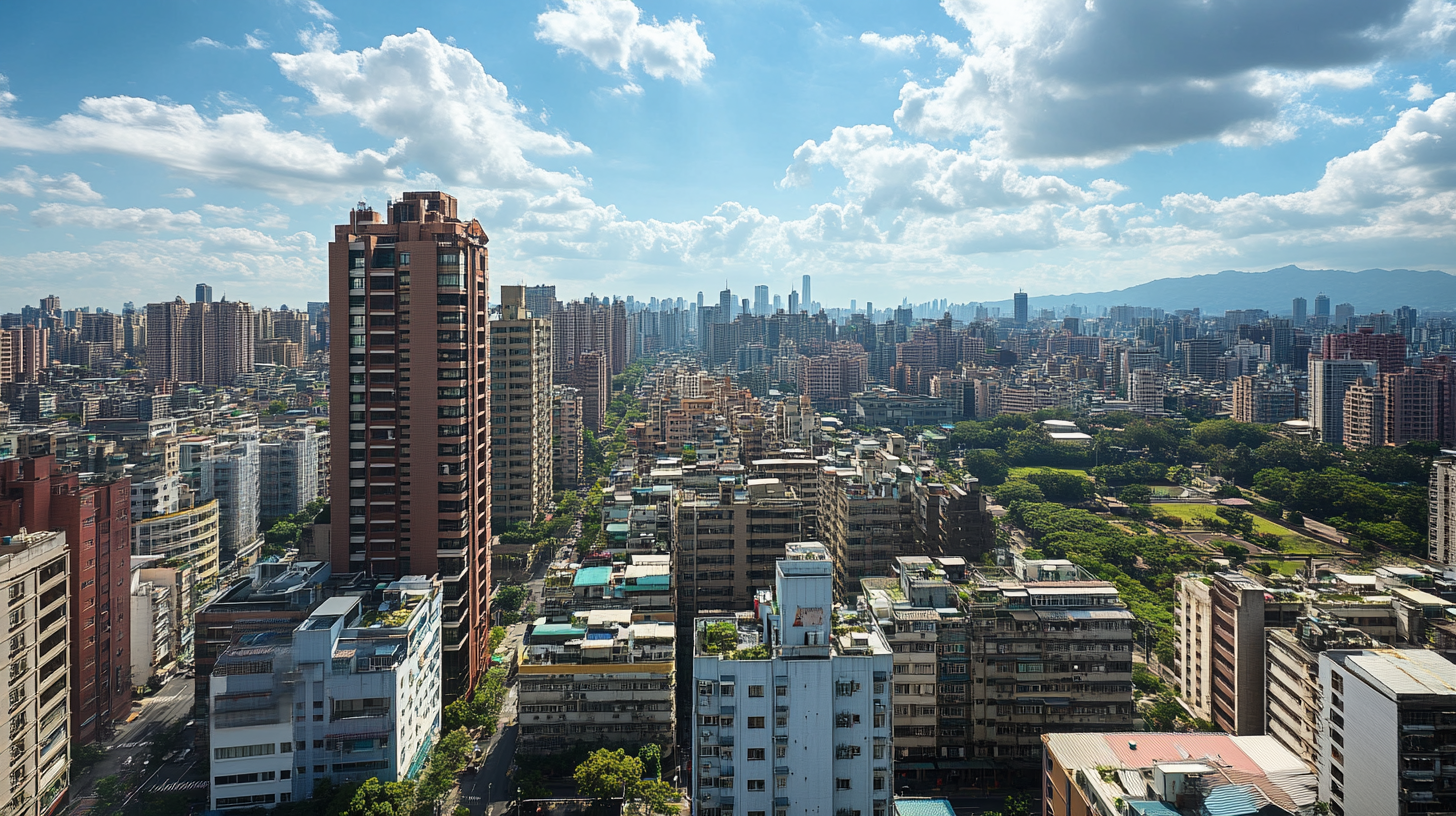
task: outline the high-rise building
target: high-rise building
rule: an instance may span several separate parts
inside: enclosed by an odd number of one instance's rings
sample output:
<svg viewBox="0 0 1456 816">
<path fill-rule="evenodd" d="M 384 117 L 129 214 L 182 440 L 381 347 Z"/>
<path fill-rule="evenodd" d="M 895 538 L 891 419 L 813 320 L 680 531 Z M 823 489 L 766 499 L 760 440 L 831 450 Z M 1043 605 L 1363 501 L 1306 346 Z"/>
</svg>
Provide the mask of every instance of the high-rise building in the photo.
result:
<svg viewBox="0 0 1456 816">
<path fill-rule="evenodd" d="M 1301 297 L 1295 297 L 1292 302 L 1291 321 L 1295 328 L 1302 328 L 1307 321 L 1307 302 L 1305 298 Z"/>
<path fill-rule="evenodd" d="M 259 483 L 260 490 L 259 515 L 264 524 L 270 524 L 273 520 L 302 511 L 309 502 L 326 495 L 321 484 L 319 463 L 321 442 L 327 431 L 320 433 L 311 422 L 269 434 L 259 445 L 260 460 Z"/>
<path fill-rule="evenodd" d="M 251 373 L 254 369 L 256 324 L 250 304 L 232 301 L 187 303 L 178 295 L 172 302 L 148 304 L 146 341 L 147 378 L 150 382 L 193 383 L 204 385 L 231 385 L 239 375 Z"/>
<path fill-rule="evenodd" d="M 1386 395 L 1377 383 L 1369 379 L 1361 378 L 1347 388 L 1344 399 L 1343 412 L 1344 431 L 1342 443 L 1349 448 L 1369 448 L 1383 446 L 1386 440 Z"/>
<path fill-rule="evenodd" d="M 1207 576 L 1200 574 L 1180 577 L 1175 598 L 1176 632 L 1175 666 L 1185 706 L 1198 718 L 1209 720 L 1221 730 L 1239 735 L 1255 735 L 1264 733 L 1265 701 L 1265 588 L 1237 572 L 1222 572 Z"/>
<path fill-rule="evenodd" d="M 1456 791 L 1441 782 L 1441 768 L 1456 762 L 1455 718 L 1450 714 L 1456 707 L 1456 666 L 1435 652 L 1423 649 L 1368 649 L 1345 651 L 1330 649 L 1319 654 L 1320 724 L 1318 739 L 1319 801 L 1329 803 L 1329 813 L 1339 816 L 1434 813 L 1456 811 Z"/>
<path fill-rule="evenodd" d="M 261 455 L 257 431 L 244 431 L 224 438 L 221 444 L 215 445 L 200 466 L 200 501 L 216 500 L 218 504 L 220 557 L 222 562 L 245 570 L 257 557 L 262 547 L 262 533 L 260 523 L 260 507 Z"/>
<path fill-rule="evenodd" d="M 525 286 L 502 286 L 500 311 L 490 322 L 492 437 L 492 509 L 495 525 L 501 528 L 519 522 L 530 523 L 550 510 L 552 495 L 552 420 L 551 321 L 536 317 L 526 306 Z"/>
<path fill-rule="evenodd" d="M 802 283 L 801 302 L 805 310 L 813 310 L 813 301 L 811 290 L 811 276 L 807 274 L 802 276 Z"/>
<path fill-rule="evenodd" d="M 70 674 L 69 734 L 73 744 L 86 745 L 111 735 L 115 724 L 131 715 L 132 685 L 144 685 L 149 677 L 134 678 L 130 671 L 130 597 L 127 589 L 130 557 L 130 483 L 128 478 L 114 479 L 60 472 L 53 454 L 24 459 L 13 458 L 0 461 L 0 535 L 15 536 L 22 529 L 59 531 L 72 565 L 68 572 L 73 631 L 68 643 Z M 38 608 L 28 610 L 31 616 L 44 617 L 53 612 L 55 597 L 43 597 Z"/>
<path fill-rule="evenodd" d="M 1405 366 L 1406 356 L 1406 339 L 1398 334 L 1376 334 L 1373 328 L 1366 326 L 1355 332 L 1325 335 L 1322 340 L 1321 356 L 1326 360 L 1337 360 L 1348 359 L 1377 361 L 1379 374 L 1400 372 Z"/>
<path fill-rule="evenodd" d="M 1359 649 L 1374 646 L 1372 638 L 1364 632 L 1342 624 L 1339 618 L 1325 615 L 1300 616 L 1292 628 L 1266 627 L 1268 664 L 1267 705 L 1267 733 L 1310 766 L 1317 765 L 1319 756 L 1317 739 L 1322 726 L 1319 654 L 1328 649 Z M 1355 614 L 1368 614 L 1362 610 Z"/>
<path fill-rule="evenodd" d="M 488 238 L 478 222 L 459 220 L 454 197 L 438 192 L 407 192 L 390 206 L 389 218 L 366 207 L 354 209 L 329 246 L 331 311 L 338 311 L 349 333 L 331 346 L 331 428 L 349 429 L 348 451 L 332 457 L 332 560 L 337 572 L 365 572 L 378 578 L 438 574 L 444 586 L 444 683 L 447 700 L 469 693 L 483 669 L 487 655 L 490 576 L 490 368 L 488 330 Z M 412 380 L 408 403 L 399 384 Z M 404 492 L 413 494 L 409 505 L 400 500 Z"/>
<path fill-rule="evenodd" d="M 816 542 L 790 544 L 785 558 L 775 563 L 774 589 L 757 593 L 753 612 L 697 618 L 693 623 L 693 681 L 693 796 L 699 809 L 720 812 L 727 806 L 752 812 L 788 811 L 791 802 L 795 813 L 860 813 L 866 816 L 889 816 L 892 784 L 890 688 L 895 657 L 878 631 L 834 631 L 841 623 L 833 603 L 832 565 L 828 551 Z"/>
<path fill-rule="evenodd" d="M 800 298 L 799 293 L 795 290 L 791 290 L 788 297 L 788 310 L 789 314 L 798 314 L 800 311 Z"/>
<path fill-rule="evenodd" d="M 1344 437 L 1344 399 L 1346 390 L 1361 378 L 1374 380 L 1377 375 L 1377 363 L 1372 360 L 1348 359 L 1310 359 L 1309 364 L 1309 400 L 1308 417 L 1316 438 L 1328 444 L 1342 444 Z"/>
<path fill-rule="evenodd" d="M 203 283 L 198 283 L 195 288 L 195 296 L 194 301 L 198 303 L 213 303 L 213 291 L 210 285 Z"/>
<path fill-rule="evenodd" d="M 582 404 L 579 388 L 563 385 L 553 385 L 552 392 L 552 492 L 577 489 L 582 479 Z"/>
<path fill-rule="evenodd" d="M 754 293 L 753 314 L 757 316 L 767 316 L 770 314 L 769 307 L 769 289 L 767 285 L 756 285 L 754 288 Z"/>
<path fill-rule="evenodd" d="M 525 287 L 525 308 L 534 318 L 550 320 L 557 305 L 555 285 L 533 285 Z"/>
<path fill-rule="evenodd" d="M 807 504 L 793 489 L 774 479 L 756 479 L 746 487 L 724 482 L 715 493 L 684 490 L 673 519 L 673 572 L 679 583 L 678 620 L 685 624 L 707 610 L 751 610 L 755 591 L 772 585 L 772 570 L 767 566 L 782 555 L 787 544 L 802 538 L 802 520 Z"/>
<path fill-rule="evenodd" d="M 1330 308 L 1330 298 L 1326 295 L 1322 293 L 1316 295 L 1314 302 L 1314 313 L 1315 317 L 1324 318 L 1328 319 L 1331 315 Z"/>
<path fill-rule="evenodd" d="M 68 687 L 68 618 L 79 613 L 67 602 L 67 538 L 64 532 L 38 531 L 10 537 L 0 556 L 0 583 L 5 587 L 9 612 L 6 622 L 0 622 L 0 635 L 10 644 L 5 662 L 9 677 L 10 699 L 7 718 L 11 749 L 0 763 L 9 783 L 0 801 L 6 813 L 39 816 L 54 812 L 67 791 L 71 733 L 67 725 Z M 126 651 L 118 660 L 126 663 Z"/>
<path fill-rule="evenodd" d="M 1299 397 L 1297 389 L 1293 385 L 1283 384 L 1260 377 L 1246 375 L 1237 377 L 1232 386 L 1233 419 L 1239 422 L 1269 424 L 1287 421 L 1298 416 Z"/>
<path fill-rule="evenodd" d="M 1217 338 L 1192 338 L 1183 340 L 1179 344 L 1182 355 L 1182 367 L 1184 375 L 1188 377 L 1195 377 L 1210 381 L 1222 379 L 1219 361 L 1222 350 L 1222 341 Z"/>
<path fill-rule="evenodd" d="M 1397 446 L 1412 442 L 1436 442 L 1444 440 L 1443 413 L 1450 397 L 1445 390 L 1446 381 L 1430 370 L 1407 367 L 1400 371 L 1380 374 L 1379 388 L 1384 394 L 1384 442 Z"/>
<path fill-rule="evenodd" d="M 1017 326 L 1025 326 L 1028 321 L 1028 297 L 1026 293 L 1022 292 L 1018 292 L 1014 294 L 1014 321 Z"/>
<path fill-rule="evenodd" d="M 1448 566 L 1456 566 L 1456 456 L 1445 454 L 1433 461 L 1428 490 L 1429 513 L 1428 517 L 1429 559 Z"/>
</svg>

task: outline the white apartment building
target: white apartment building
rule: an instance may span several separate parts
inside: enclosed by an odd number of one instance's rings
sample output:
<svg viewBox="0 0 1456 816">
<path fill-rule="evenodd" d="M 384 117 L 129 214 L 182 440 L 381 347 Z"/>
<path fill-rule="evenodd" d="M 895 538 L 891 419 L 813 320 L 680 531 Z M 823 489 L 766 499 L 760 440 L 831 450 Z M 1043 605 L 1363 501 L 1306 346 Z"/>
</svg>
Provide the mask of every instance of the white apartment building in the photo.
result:
<svg viewBox="0 0 1456 816">
<path fill-rule="evenodd" d="M 374 777 L 390 782 L 417 775 L 440 729 L 442 712 L 441 663 L 441 593 L 437 580 L 409 575 L 388 585 L 379 604 L 350 595 L 327 599 L 291 633 L 246 636 L 220 656 L 211 678 L 212 807 L 218 809 L 258 807 L 307 798 L 320 778 L 348 784 Z"/>
<path fill-rule="evenodd" d="M 1456 451 L 1442 450 L 1441 457 L 1433 461 L 1428 490 L 1429 504 L 1429 559 L 1448 566 L 1456 566 L 1456 530 Z"/>
<path fill-rule="evenodd" d="M 774 590 L 759 591 L 754 612 L 729 617 L 699 617 L 694 623 L 694 718 L 691 734 L 694 808 L 700 816 L 745 812 L 787 816 L 840 814 L 866 816 L 887 816 L 892 794 L 890 688 L 893 657 L 887 643 L 872 627 L 853 625 L 860 615 L 839 610 L 833 606 L 833 566 L 827 549 L 817 542 L 787 544 L 785 558 L 776 563 Z M 837 623 L 850 628 L 837 636 L 832 630 Z"/>
<path fill-rule="evenodd" d="M 1399 815 L 1456 811 L 1456 794 L 1443 770 L 1456 764 L 1456 665 L 1426 649 L 1367 649 L 1346 651 L 1328 650 L 1319 655 L 1322 723 L 1318 733 L 1319 801 L 1328 802 L 1332 816 L 1363 816 L 1370 814 Z"/>
</svg>

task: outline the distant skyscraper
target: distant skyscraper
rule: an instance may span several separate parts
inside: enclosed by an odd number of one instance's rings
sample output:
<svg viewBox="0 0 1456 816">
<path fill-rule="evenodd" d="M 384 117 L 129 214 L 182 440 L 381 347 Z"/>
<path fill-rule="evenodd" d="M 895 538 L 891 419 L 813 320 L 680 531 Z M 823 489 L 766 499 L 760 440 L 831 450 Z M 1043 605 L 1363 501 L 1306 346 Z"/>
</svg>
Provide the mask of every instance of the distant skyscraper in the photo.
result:
<svg viewBox="0 0 1456 816">
<path fill-rule="evenodd" d="M 720 292 L 719 299 L 718 323 L 732 323 L 735 314 L 733 293 L 725 284 L 725 289 Z"/>
<path fill-rule="evenodd" d="M 1362 379 L 1374 380 L 1378 373 L 1377 363 L 1372 360 L 1344 359 L 1309 359 L 1309 404 L 1308 417 L 1318 441 L 1338 446 L 1344 443 L 1344 415 L 1345 395 L 1350 386 Z"/>
<path fill-rule="evenodd" d="M 1016 325 L 1023 326 L 1027 324 L 1028 320 L 1028 296 L 1023 292 L 1018 292 L 1014 294 L 1014 318 Z"/>
<path fill-rule="evenodd" d="M 788 301 L 789 303 L 789 308 L 788 310 L 790 314 L 797 314 L 800 310 L 800 305 L 799 294 L 796 290 L 791 290 Z"/>
<path fill-rule="evenodd" d="M 530 312 L 533 318 L 545 319 L 549 320 L 556 306 L 556 287 L 552 285 L 534 285 L 525 288 L 525 309 Z"/>
<path fill-rule="evenodd" d="M 802 276 L 802 304 L 806 310 L 812 310 L 813 299 L 811 292 L 811 279 L 810 275 L 806 274 Z"/>
<path fill-rule="evenodd" d="M 1321 293 L 1316 295 L 1314 302 L 1314 315 L 1317 317 L 1322 317 L 1326 318 L 1330 317 L 1330 298 L 1326 295 Z"/>
<path fill-rule="evenodd" d="M 758 316 L 765 316 L 769 314 L 769 289 L 767 285 L 756 285 L 754 289 L 754 298 L 753 313 Z"/>
<path fill-rule="evenodd" d="M 777 294 L 773 295 L 772 306 L 773 312 L 776 313 L 783 308 L 782 296 Z"/>
<path fill-rule="evenodd" d="M 328 248 L 331 310 L 340 312 L 340 341 L 331 346 L 331 427 L 366 443 L 331 457 L 334 518 L 330 557 L 335 571 L 364 572 L 376 580 L 437 573 L 444 587 L 443 682 L 446 701 L 468 694 L 486 666 L 489 623 L 491 483 L 490 431 L 491 405 L 488 327 L 488 238 L 477 221 L 459 221 L 454 197 L 438 192 L 407 192 L 390 207 L 389 218 L 364 206 L 350 212 L 348 223 L 338 225 Z M 411 374 L 406 348 L 414 361 L 412 402 L 402 402 L 397 384 Z M 398 331 L 410 309 L 407 296 L 414 302 L 412 338 Z M 411 504 L 396 500 L 407 486 L 413 493 Z"/>
<path fill-rule="evenodd" d="M 212 287 L 204 283 L 197 283 L 195 290 L 195 302 L 202 303 L 213 303 L 213 296 Z"/>
<path fill-rule="evenodd" d="M 850 305 L 850 310 L 851 314 L 857 313 L 857 300 L 851 298 Z"/>
<path fill-rule="evenodd" d="M 1292 323 L 1295 328 L 1302 328 L 1307 320 L 1307 301 L 1302 297 L 1295 297 L 1292 303 Z"/>
</svg>

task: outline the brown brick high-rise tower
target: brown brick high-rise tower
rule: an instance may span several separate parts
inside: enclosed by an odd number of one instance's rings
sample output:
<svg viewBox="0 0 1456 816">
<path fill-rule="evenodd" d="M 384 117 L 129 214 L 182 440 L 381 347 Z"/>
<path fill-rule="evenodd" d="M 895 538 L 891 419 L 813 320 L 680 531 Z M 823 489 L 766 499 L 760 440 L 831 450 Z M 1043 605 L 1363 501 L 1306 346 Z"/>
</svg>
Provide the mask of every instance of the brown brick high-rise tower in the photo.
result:
<svg viewBox="0 0 1456 816">
<path fill-rule="evenodd" d="M 490 377 L 487 237 L 477 221 L 459 221 L 454 197 L 438 192 L 410 192 L 389 206 L 388 220 L 362 204 L 350 214 L 350 223 L 337 226 L 329 250 L 330 311 L 332 315 L 330 423 L 338 440 L 331 461 L 334 570 L 365 572 L 384 580 L 410 574 L 439 575 L 444 587 L 443 640 L 445 699 L 449 701 L 470 691 L 485 666 L 489 624 L 487 605 L 490 588 Z"/>
</svg>

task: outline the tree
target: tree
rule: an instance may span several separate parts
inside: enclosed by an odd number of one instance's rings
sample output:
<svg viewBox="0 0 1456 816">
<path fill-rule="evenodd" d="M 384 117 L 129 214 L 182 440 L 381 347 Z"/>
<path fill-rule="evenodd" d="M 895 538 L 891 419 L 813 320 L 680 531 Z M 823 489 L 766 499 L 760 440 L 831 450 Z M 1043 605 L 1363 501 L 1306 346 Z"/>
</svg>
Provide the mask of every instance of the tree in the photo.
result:
<svg viewBox="0 0 1456 816">
<path fill-rule="evenodd" d="M 649 743 L 642 746 L 638 752 L 638 759 L 642 761 L 646 773 L 656 779 L 660 780 L 662 775 L 662 751 L 660 746 L 654 743 Z"/>
<path fill-rule="evenodd" d="M 978 479 L 981 485 L 988 487 L 999 485 L 1006 480 L 1008 472 L 1007 465 L 997 451 L 984 450 L 970 450 L 963 457 L 963 467 L 966 473 Z"/>
<path fill-rule="evenodd" d="M 1156 697 L 1152 703 L 1143 711 L 1143 717 L 1152 731 L 1161 732 L 1174 730 L 1179 720 L 1186 719 L 1187 714 L 1174 695 L 1170 692 L 1164 692 Z"/>
<path fill-rule="evenodd" d="M 1185 486 L 1191 485 L 1193 480 L 1193 473 L 1191 469 L 1183 465 L 1174 465 L 1168 469 L 1166 479 L 1177 484 Z"/>
<path fill-rule="evenodd" d="M 111 775 L 99 779 L 94 788 L 94 793 L 97 799 L 97 805 L 103 812 L 115 807 L 120 804 L 126 789 L 120 777 L 116 775 Z"/>
<path fill-rule="evenodd" d="M 1240 545 L 1231 543 L 1223 546 L 1222 551 L 1223 555 L 1229 559 L 1232 564 L 1236 565 L 1241 563 L 1247 559 L 1249 552 L 1246 548 Z"/>
<path fill-rule="evenodd" d="M 277 415 L 285 412 L 289 409 L 287 404 L 280 400 L 273 400 L 267 407 L 267 413 L 270 415 Z"/>
<path fill-rule="evenodd" d="M 1075 504 L 1086 500 L 1092 496 L 1093 485 L 1083 474 L 1050 469 L 1040 469 L 1026 474 L 1025 480 L 1038 487 L 1048 500 L 1066 504 Z"/>
<path fill-rule="evenodd" d="M 1118 498 L 1125 503 L 1130 504 L 1146 504 L 1150 502 L 1152 498 L 1152 490 L 1147 485 L 1137 484 L 1132 484 L 1124 487 L 1118 492 Z"/>
<path fill-rule="evenodd" d="M 492 604 L 494 608 L 504 611 L 519 611 L 527 596 L 527 589 L 517 584 L 503 584 L 497 589 Z"/>
<path fill-rule="evenodd" d="M 625 797 L 630 798 L 639 788 L 643 780 L 643 763 L 638 758 L 627 755 L 623 749 L 613 750 L 597 749 L 572 772 L 580 796 L 601 800 L 605 800 Z"/>
<path fill-rule="evenodd" d="M 468 732 L 461 728 L 445 733 L 431 749 L 423 772 L 420 777 L 418 796 L 422 802 L 434 804 L 454 787 L 456 775 L 464 768 L 473 748 L 473 742 Z"/>
<path fill-rule="evenodd" d="M 1012 479 L 999 486 L 994 492 L 997 503 L 1004 507 L 1009 507 L 1016 502 L 1042 503 L 1046 501 L 1046 497 L 1040 487 L 1028 481 L 1020 479 Z"/>
<path fill-rule="evenodd" d="M 507 633 L 504 627 L 496 626 L 490 629 L 488 646 L 489 652 L 493 654 L 505 638 Z"/>
<path fill-rule="evenodd" d="M 338 811 L 339 816 L 406 816 L 414 811 L 417 803 L 415 782 L 408 780 L 397 782 L 382 782 L 376 777 L 371 777 L 358 785 L 342 810 Z"/>
<path fill-rule="evenodd" d="M 1232 498 L 1242 498 L 1244 493 L 1234 484 L 1230 482 L 1224 482 L 1215 489 L 1213 494 L 1215 498 L 1221 499 Z"/>
</svg>

